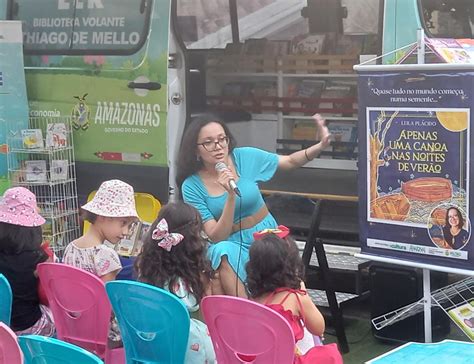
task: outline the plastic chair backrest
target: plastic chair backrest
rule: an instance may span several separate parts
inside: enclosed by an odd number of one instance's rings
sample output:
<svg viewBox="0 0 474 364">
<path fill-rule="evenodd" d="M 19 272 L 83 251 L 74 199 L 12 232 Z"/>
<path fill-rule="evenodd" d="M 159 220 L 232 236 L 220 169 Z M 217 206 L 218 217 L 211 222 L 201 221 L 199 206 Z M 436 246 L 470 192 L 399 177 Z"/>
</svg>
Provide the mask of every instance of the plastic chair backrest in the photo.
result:
<svg viewBox="0 0 474 364">
<path fill-rule="evenodd" d="M 179 364 L 184 362 L 189 335 L 190 317 L 187 309 L 180 299 L 163 289 L 143 283 L 130 281 L 112 281 L 106 283 L 106 289 L 119 324 L 125 349 L 127 363 L 143 362 L 150 363 L 168 363 Z"/>
<path fill-rule="evenodd" d="M 40 263 L 38 267 L 38 274 L 49 300 L 49 304 L 54 318 L 58 339 L 77 345 L 103 358 L 106 353 L 109 325 L 111 314 L 111 307 L 105 290 L 104 283 L 96 276 L 88 272 L 69 265 L 57 263 Z"/>
<path fill-rule="evenodd" d="M 0 274 L 0 322 L 4 322 L 8 327 L 10 324 L 12 304 L 12 292 L 11 287 L 7 279 L 4 275 Z"/>
<path fill-rule="evenodd" d="M 134 194 L 135 198 L 136 209 L 141 221 L 152 223 L 157 217 L 158 213 L 161 208 L 161 202 L 152 195 L 147 193 L 137 192 Z M 91 224 L 87 221 L 84 221 L 83 233 L 87 232 Z M 97 191 L 93 190 L 88 196 L 88 203 L 94 197 Z"/>
<path fill-rule="evenodd" d="M 263 305 L 242 298 L 216 295 L 204 297 L 201 303 L 202 312 L 209 330 L 214 347 L 218 363 L 235 364 L 249 363 L 258 364 L 292 364 L 294 360 L 295 342 L 293 331 L 285 318 L 273 310 Z"/>
<path fill-rule="evenodd" d="M 17 341 L 17 337 L 15 333 L 4 323 L 0 321 L 0 364 L 23 364 L 23 355 Z"/>
<path fill-rule="evenodd" d="M 77 346 L 57 339 L 35 335 L 25 335 L 18 338 L 19 344 L 24 355 L 25 360 L 25 364 L 34 364 L 38 363 L 57 364 L 73 363 L 88 364 L 103 364 L 103 361 L 91 353 Z"/>
</svg>

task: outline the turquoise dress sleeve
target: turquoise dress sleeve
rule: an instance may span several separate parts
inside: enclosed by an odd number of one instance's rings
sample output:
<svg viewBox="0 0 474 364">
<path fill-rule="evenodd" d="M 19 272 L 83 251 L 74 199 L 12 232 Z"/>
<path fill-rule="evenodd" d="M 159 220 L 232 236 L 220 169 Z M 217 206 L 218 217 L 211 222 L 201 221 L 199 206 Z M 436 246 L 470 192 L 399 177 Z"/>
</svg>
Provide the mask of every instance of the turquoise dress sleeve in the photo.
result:
<svg viewBox="0 0 474 364">
<path fill-rule="evenodd" d="M 234 224 L 246 217 L 254 214 L 265 204 L 259 189 L 258 183 L 272 178 L 278 167 L 279 155 L 259 149 L 250 147 L 235 148 L 232 154 L 238 176 L 237 184 L 243 197 L 236 196 L 236 204 L 234 212 Z M 242 281 L 246 280 L 245 265 L 248 260 L 248 250 L 253 240 L 253 233 L 268 228 L 274 228 L 278 225 L 270 212 L 264 219 L 251 228 L 238 231 L 230 235 L 227 240 L 211 244 L 208 249 L 208 253 L 213 269 L 218 269 L 221 263 L 222 256 L 226 256 L 229 263 Z M 192 205 L 198 209 L 204 222 L 213 219 L 217 221 L 221 216 L 227 197 L 227 192 L 217 196 L 210 196 L 200 177 L 196 174 L 187 178 L 183 184 L 182 191 L 184 201 Z"/>
<path fill-rule="evenodd" d="M 207 200 L 209 196 L 206 189 L 198 175 L 192 175 L 186 179 L 183 183 L 182 187 L 182 191 L 183 200 L 187 203 L 193 206 L 198 210 L 202 217 L 203 223 L 214 218 L 209 208 Z"/>
</svg>

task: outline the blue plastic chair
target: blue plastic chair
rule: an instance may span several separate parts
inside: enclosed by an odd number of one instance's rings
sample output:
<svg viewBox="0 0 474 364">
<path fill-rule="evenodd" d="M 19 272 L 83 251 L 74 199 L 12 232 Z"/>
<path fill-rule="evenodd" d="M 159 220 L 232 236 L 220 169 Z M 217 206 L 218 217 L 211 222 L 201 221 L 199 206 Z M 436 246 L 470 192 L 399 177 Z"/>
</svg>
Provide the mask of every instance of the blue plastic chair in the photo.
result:
<svg viewBox="0 0 474 364">
<path fill-rule="evenodd" d="M 159 364 L 170 363 L 177 364 L 184 363 L 188 341 L 190 324 L 190 317 L 187 309 L 180 299 L 165 290 L 143 283 L 131 281 L 111 281 L 106 284 L 106 290 L 118 321 L 125 350 L 127 364 L 142 362 L 149 364 Z"/>
<path fill-rule="evenodd" d="M 4 275 L 0 274 L 0 322 L 4 322 L 8 327 L 10 324 L 11 315 L 12 301 L 12 292 L 11 287 L 8 281 Z"/>
<path fill-rule="evenodd" d="M 24 356 L 24 364 L 31 364 L 41 363 L 54 364 L 65 364 L 70 363 L 93 364 L 103 364 L 103 361 L 93 354 L 77 346 L 57 339 L 35 335 L 18 336 L 19 344 Z"/>
</svg>

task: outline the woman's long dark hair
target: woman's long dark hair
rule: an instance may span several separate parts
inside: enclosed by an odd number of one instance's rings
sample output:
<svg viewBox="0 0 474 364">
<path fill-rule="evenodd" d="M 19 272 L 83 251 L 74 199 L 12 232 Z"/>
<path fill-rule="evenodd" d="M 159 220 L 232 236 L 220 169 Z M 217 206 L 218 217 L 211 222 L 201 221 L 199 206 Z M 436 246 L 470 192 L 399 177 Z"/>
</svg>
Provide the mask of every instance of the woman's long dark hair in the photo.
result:
<svg viewBox="0 0 474 364">
<path fill-rule="evenodd" d="M 206 114 L 193 119 L 185 131 L 182 139 L 177 161 L 176 160 L 177 168 L 177 175 L 176 179 L 177 185 L 180 188 L 185 179 L 199 171 L 203 166 L 202 161 L 198 160 L 196 152 L 198 135 L 203 127 L 212 122 L 218 123 L 224 129 L 225 133 L 229 138 L 229 153 L 234 149 L 236 142 L 227 125 L 214 115 L 210 114 Z"/>
<path fill-rule="evenodd" d="M 9 255 L 18 254 L 24 251 L 36 251 L 41 257 L 47 258 L 47 255 L 41 247 L 42 241 L 42 230 L 40 226 L 34 227 L 28 227 L 4 223 L 0 223 L 0 253 L 9 254 Z"/>
<path fill-rule="evenodd" d="M 278 288 L 286 287 L 288 288 L 299 289 L 304 277 L 304 267 L 295 242 L 290 238 L 283 239 L 271 233 L 269 233 L 259 240 L 253 242 L 249 252 L 249 261 L 246 266 L 247 278 L 247 287 L 251 297 L 256 298 L 268 293 L 272 292 Z"/>
<path fill-rule="evenodd" d="M 137 258 L 135 265 L 139 280 L 162 288 L 167 284 L 171 291 L 180 277 L 186 284 L 199 303 L 204 295 L 205 289 L 201 276 L 203 272 L 210 273 L 210 264 L 206 256 L 206 241 L 201 237 L 202 221 L 199 213 L 193 206 L 180 202 L 169 203 L 162 208 L 157 218 L 151 226 L 146 235 L 142 251 Z M 157 240 L 152 239 L 152 233 L 161 219 L 166 219 L 169 233 L 180 233 L 185 237 L 181 242 L 171 248 L 169 252 L 159 246 Z"/>
</svg>

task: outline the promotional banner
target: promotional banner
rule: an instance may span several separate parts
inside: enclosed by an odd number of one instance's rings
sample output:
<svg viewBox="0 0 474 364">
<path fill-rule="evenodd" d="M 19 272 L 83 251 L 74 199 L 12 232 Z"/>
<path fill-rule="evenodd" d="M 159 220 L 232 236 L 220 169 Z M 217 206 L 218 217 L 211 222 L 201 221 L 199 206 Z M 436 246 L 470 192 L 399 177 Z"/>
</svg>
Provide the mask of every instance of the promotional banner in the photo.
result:
<svg viewBox="0 0 474 364">
<path fill-rule="evenodd" d="M 28 105 L 23 64 L 22 33 L 21 22 L 13 21 L 0 21 L 0 194 L 8 187 L 7 144 L 7 133 L 14 134 L 19 130 L 28 128 Z"/>
<path fill-rule="evenodd" d="M 474 72 L 459 71 L 443 72 L 428 71 L 394 72 L 383 71 L 379 72 L 359 72 L 359 83 L 360 157 L 359 163 L 360 229 L 363 253 L 411 260 L 418 262 L 465 269 L 474 269 L 474 245 L 472 241 L 470 185 L 471 152 L 470 147 Z"/>
<path fill-rule="evenodd" d="M 38 8 L 36 0 L 16 0 L 18 10 L 13 17 L 23 21 L 23 37 L 25 48 L 26 79 L 32 117 L 72 117 L 76 160 L 84 162 L 129 164 L 143 166 L 168 166 L 166 132 L 168 100 L 167 92 L 168 44 L 170 0 L 143 1 L 139 0 L 90 0 L 78 1 L 66 0 L 45 2 L 44 6 Z"/>
</svg>

